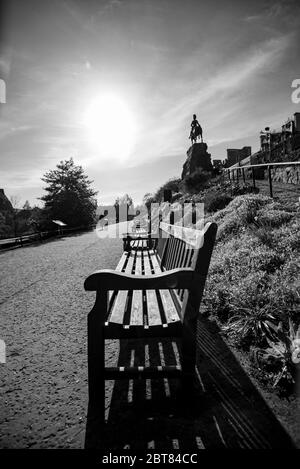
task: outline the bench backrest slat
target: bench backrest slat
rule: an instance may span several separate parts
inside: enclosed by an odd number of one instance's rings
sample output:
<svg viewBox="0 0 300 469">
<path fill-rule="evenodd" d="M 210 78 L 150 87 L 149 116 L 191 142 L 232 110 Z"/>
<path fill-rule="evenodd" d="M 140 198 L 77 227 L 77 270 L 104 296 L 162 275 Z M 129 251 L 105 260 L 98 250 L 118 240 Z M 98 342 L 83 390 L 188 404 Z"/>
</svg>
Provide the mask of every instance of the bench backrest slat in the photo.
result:
<svg viewBox="0 0 300 469">
<path fill-rule="evenodd" d="M 182 302 L 182 312 L 183 316 L 186 314 L 191 315 L 197 313 L 200 305 L 210 260 L 216 235 L 217 227 L 216 223 L 207 223 L 202 231 L 168 224 L 160 222 L 159 232 L 158 247 L 161 242 L 161 248 L 158 253 L 161 258 L 161 266 L 163 270 L 169 270 L 176 268 L 191 267 L 199 274 L 197 283 L 192 290 L 180 290 L 176 291 L 178 299 Z"/>
<path fill-rule="evenodd" d="M 203 244 L 199 248 L 195 250 L 192 257 L 190 266 L 198 275 L 194 286 L 188 291 L 186 290 L 183 295 L 182 312 L 182 317 L 192 318 L 197 316 L 199 311 L 200 305 L 202 298 L 209 266 L 217 231 L 217 225 L 214 223 L 207 223 L 203 230 Z"/>
<path fill-rule="evenodd" d="M 167 246 L 168 239 L 163 237 L 159 237 L 157 241 L 156 251 L 157 251 L 158 256 L 162 261 L 164 258 L 164 253 Z"/>
</svg>

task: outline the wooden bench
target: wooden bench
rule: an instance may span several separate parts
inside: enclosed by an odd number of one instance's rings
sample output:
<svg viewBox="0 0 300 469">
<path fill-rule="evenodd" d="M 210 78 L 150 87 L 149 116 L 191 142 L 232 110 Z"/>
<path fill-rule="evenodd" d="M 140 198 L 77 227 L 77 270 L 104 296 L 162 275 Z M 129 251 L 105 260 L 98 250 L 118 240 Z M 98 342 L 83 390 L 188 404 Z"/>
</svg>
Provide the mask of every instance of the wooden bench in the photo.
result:
<svg viewBox="0 0 300 469">
<path fill-rule="evenodd" d="M 88 419 L 93 413 L 93 419 L 98 418 L 101 422 L 105 422 L 105 380 L 111 379 L 158 378 L 162 377 L 181 378 L 183 384 L 190 384 L 195 371 L 197 318 L 218 226 L 214 223 L 208 223 L 202 231 L 178 227 L 161 222 L 155 248 L 148 246 L 148 235 L 137 241 L 142 244 L 124 252 L 115 270 L 99 270 L 88 277 L 84 284 L 85 290 L 97 292 L 94 306 L 88 316 L 88 370 L 89 396 Z M 182 340 L 182 358 L 180 366 L 159 366 L 105 367 L 105 339 L 122 339 L 135 338 L 141 340 L 152 337 L 176 337 Z"/>
<path fill-rule="evenodd" d="M 129 251 L 135 249 L 150 249 L 155 248 L 157 242 L 157 238 L 151 236 L 156 236 L 156 233 L 152 233 L 148 232 L 142 229 L 138 229 L 135 231 L 123 233 L 123 247 L 124 251 Z"/>
</svg>

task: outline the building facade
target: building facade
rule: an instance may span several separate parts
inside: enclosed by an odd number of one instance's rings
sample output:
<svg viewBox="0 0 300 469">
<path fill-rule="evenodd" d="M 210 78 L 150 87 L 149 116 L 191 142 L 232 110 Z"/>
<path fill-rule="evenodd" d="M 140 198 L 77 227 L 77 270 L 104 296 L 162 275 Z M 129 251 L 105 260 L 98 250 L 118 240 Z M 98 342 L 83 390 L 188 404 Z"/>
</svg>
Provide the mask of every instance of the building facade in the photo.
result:
<svg viewBox="0 0 300 469">
<path fill-rule="evenodd" d="M 267 161 L 279 161 L 284 159 L 285 155 L 289 154 L 300 147 L 300 113 L 298 112 L 293 115 L 293 117 L 288 119 L 287 122 L 282 125 L 280 130 L 267 132 L 262 132 L 260 136 L 260 141 L 261 151 L 264 155 L 264 159 Z"/>
<path fill-rule="evenodd" d="M 245 146 L 241 149 L 227 149 L 227 157 L 226 164 L 228 167 L 238 163 L 245 158 L 251 155 L 251 147 L 249 146 Z"/>
</svg>

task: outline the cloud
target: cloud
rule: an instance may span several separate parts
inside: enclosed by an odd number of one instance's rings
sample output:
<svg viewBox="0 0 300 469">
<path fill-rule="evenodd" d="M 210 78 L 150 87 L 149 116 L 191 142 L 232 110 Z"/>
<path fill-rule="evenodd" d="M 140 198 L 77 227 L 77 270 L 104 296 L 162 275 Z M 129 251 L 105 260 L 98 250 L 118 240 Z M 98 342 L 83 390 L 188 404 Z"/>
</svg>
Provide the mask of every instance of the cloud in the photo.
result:
<svg viewBox="0 0 300 469">
<path fill-rule="evenodd" d="M 202 104 L 214 97 L 217 99 L 219 94 L 224 91 L 229 92 L 233 90 L 237 90 L 244 86 L 260 72 L 264 72 L 271 66 L 278 65 L 278 62 L 291 42 L 291 35 L 286 35 L 280 37 L 271 39 L 266 41 L 260 45 L 256 46 L 252 51 L 246 51 L 227 66 L 220 70 L 218 74 L 209 81 L 206 86 L 201 89 L 198 93 L 188 96 L 174 107 L 168 114 L 171 115 L 182 113 L 190 113 L 191 107 Z"/>
<path fill-rule="evenodd" d="M 2 77 L 9 74 L 11 66 L 11 60 L 8 58 L 4 57 L 0 57 L 0 77 Z"/>
<path fill-rule="evenodd" d="M 191 79 L 183 74 L 180 79 L 184 83 L 190 82 L 184 93 L 178 85 L 178 95 L 172 96 L 172 102 L 177 103 L 170 106 L 170 100 L 167 106 L 167 111 L 160 110 L 159 123 L 155 119 L 151 127 L 147 127 L 141 137 L 141 141 L 151 140 L 151 148 L 143 148 L 142 158 L 146 160 L 151 156 L 157 158 L 173 152 L 181 152 L 186 144 L 187 135 L 184 138 L 184 132 L 187 134 L 189 130 L 186 126 L 189 122 L 192 111 L 196 109 L 205 109 L 207 121 L 207 127 L 214 127 L 228 120 L 230 116 L 236 116 L 244 101 L 243 92 L 250 86 L 255 88 L 256 80 L 278 67 L 282 58 L 293 40 L 293 34 L 287 34 L 267 40 L 237 55 L 233 60 L 222 67 L 215 76 L 210 77 L 200 86 L 198 78 Z M 188 63 L 192 60 L 197 64 L 196 53 L 186 59 Z M 138 153 L 136 159 L 141 158 L 141 146 L 138 146 Z M 236 133 L 236 138 L 241 137 L 233 127 L 231 134 Z M 183 61 L 180 68 L 185 70 L 185 62 Z M 209 124 L 209 115 L 213 117 Z"/>
<path fill-rule="evenodd" d="M 249 23 L 256 22 L 263 22 L 265 26 L 270 26 L 271 21 L 275 25 L 278 21 L 281 26 L 284 23 L 288 23 L 292 26 L 295 25 L 295 20 L 298 21 L 297 16 L 299 14 L 300 6 L 298 0 L 283 0 L 275 2 L 272 0 L 261 6 L 261 12 L 257 14 L 247 16 L 243 18 L 244 21 Z"/>
</svg>

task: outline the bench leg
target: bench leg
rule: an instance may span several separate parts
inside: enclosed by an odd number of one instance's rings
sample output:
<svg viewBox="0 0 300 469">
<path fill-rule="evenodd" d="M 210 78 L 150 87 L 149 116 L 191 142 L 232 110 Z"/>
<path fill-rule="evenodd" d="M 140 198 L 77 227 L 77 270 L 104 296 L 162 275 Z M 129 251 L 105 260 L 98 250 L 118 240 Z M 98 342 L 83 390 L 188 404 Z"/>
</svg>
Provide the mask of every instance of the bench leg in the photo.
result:
<svg viewBox="0 0 300 469">
<path fill-rule="evenodd" d="M 88 316 L 88 379 L 89 393 L 88 416 L 88 420 L 97 426 L 105 423 L 105 377 L 104 373 L 105 369 L 105 343 L 103 317 L 105 317 L 107 306 L 107 292 L 101 293 L 97 292 L 97 300 L 95 306 Z"/>
<path fill-rule="evenodd" d="M 105 357 L 105 343 L 103 331 L 103 324 L 99 327 L 99 321 L 97 321 L 96 315 L 92 310 L 88 318 L 88 385 L 89 397 L 87 419 L 85 439 L 85 449 L 97 449 L 102 438 L 101 431 L 102 433 L 105 422 L 105 381 L 104 377 Z M 100 330 L 100 334 L 96 332 Z"/>
<path fill-rule="evenodd" d="M 131 246 L 130 241 L 131 241 L 130 237 L 125 237 L 127 238 L 123 238 L 123 251 L 126 251 L 127 252 L 131 250 Z"/>
<path fill-rule="evenodd" d="M 88 377 L 89 385 L 89 411 L 93 410 L 95 414 L 100 420 L 104 422 L 105 414 L 105 388 L 104 371 L 104 367 L 99 360 L 99 354 L 97 360 L 89 358 L 89 379 Z M 102 361 L 104 361 L 104 352 L 102 357 Z"/>
<path fill-rule="evenodd" d="M 129 249 L 127 247 L 128 243 L 127 238 L 123 238 L 123 251 L 127 251 Z"/>
<path fill-rule="evenodd" d="M 183 374 L 182 381 L 182 388 L 184 392 L 191 392 L 193 388 L 194 384 L 195 375 L 196 355 L 196 334 L 197 320 L 190 321 L 184 323 L 183 331 L 182 344 L 182 370 Z"/>
</svg>

